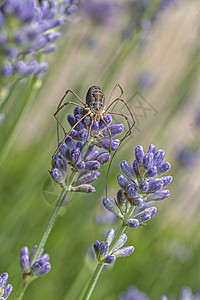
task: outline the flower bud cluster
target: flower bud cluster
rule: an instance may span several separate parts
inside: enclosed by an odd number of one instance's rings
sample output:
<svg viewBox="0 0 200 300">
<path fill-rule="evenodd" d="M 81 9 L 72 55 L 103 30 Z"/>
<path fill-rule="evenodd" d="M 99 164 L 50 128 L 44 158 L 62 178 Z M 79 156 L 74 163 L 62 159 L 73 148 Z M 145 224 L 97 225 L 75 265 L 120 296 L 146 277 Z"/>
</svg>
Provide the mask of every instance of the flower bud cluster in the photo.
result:
<svg viewBox="0 0 200 300">
<path fill-rule="evenodd" d="M 100 243 L 98 240 L 93 245 L 96 256 L 99 263 L 104 265 L 108 265 L 113 264 L 118 257 L 124 257 L 128 256 L 134 251 L 134 247 L 132 246 L 123 247 L 127 240 L 127 238 L 126 234 L 122 234 L 119 238 L 110 251 L 109 252 L 109 248 L 115 236 L 115 232 L 112 228 L 107 234 L 105 239 L 106 240 Z"/>
<path fill-rule="evenodd" d="M 13 287 L 11 284 L 6 285 L 7 283 L 8 277 L 8 273 L 2 273 L 0 276 L 0 299 L 5 300 L 3 299 L 7 299 L 12 291 Z"/>
<path fill-rule="evenodd" d="M 1 77 L 4 83 L 5 82 L 12 78 L 13 79 L 28 76 L 32 74 L 40 74 L 45 72 L 48 68 L 48 63 L 40 61 L 39 56 L 53 52 L 58 48 L 54 42 L 61 37 L 60 29 L 64 24 L 67 18 L 77 10 L 77 0 L 69 0 L 71 1 L 60 0 L 62 1 L 50 0 L 39 1 L 35 0 L 7 0 L 2 2 L 0 9 L 0 50 L 1 54 L 0 69 Z"/>
<path fill-rule="evenodd" d="M 63 143 L 62 142 L 59 148 L 59 155 L 55 155 L 53 161 L 51 174 L 54 180 L 64 188 L 66 182 L 67 164 L 71 167 L 72 170 L 78 173 L 78 176 L 76 181 L 71 184 L 71 191 L 84 192 L 93 192 L 96 190 L 90 184 L 98 178 L 101 174 L 99 171 L 101 165 L 106 163 L 110 158 L 109 147 L 110 149 L 110 138 L 106 126 L 102 120 L 94 122 L 91 127 L 91 117 L 86 117 L 78 123 L 83 115 L 83 111 L 78 106 L 74 110 L 74 116 L 68 114 L 68 121 L 72 129 L 70 135 L 68 135 Z M 111 125 L 112 119 L 108 114 L 103 117 L 111 132 L 111 138 L 123 131 L 123 124 Z M 111 147 L 111 151 L 117 150 L 120 142 L 118 139 L 112 139 Z M 89 130 L 90 126 L 91 130 Z"/>
<path fill-rule="evenodd" d="M 170 190 L 163 190 L 172 180 L 172 176 L 161 176 L 171 168 L 170 164 L 168 162 L 164 163 L 165 152 L 161 150 L 156 151 L 156 147 L 152 144 L 145 155 L 142 146 L 137 146 L 135 149 L 135 158 L 132 167 L 125 161 L 122 161 L 120 165 L 124 175 L 120 174 L 117 177 L 118 183 L 121 188 L 117 194 L 117 199 L 111 200 L 108 198 L 104 198 L 103 201 L 104 206 L 110 211 L 114 213 L 118 218 L 122 219 L 125 224 L 131 228 L 135 228 L 147 221 L 155 215 L 157 209 L 152 207 L 152 201 L 160 201 L 170 196 Z M 130 216 L 130 211 L 131 207 L 133 208 Z"/>
<path fill-rule="evenodd" d="M 38 258 L 35 262 L 31 263 L 33 257 L 36 251 L 37 247 L 38 246 L 35 246 L 32 251 L 30 255 L 29 256 L 29 251 L 28 247 L 24 247 L 21 249 L 20 256 L 20 262 L 21 270 L 23 275 L 23 279 L 27 282 L 29 282 L 38 277 L 42 276 L 46 274 L 50 271 L 51 267 L 51 265 L 49 262 L 50 257 L 49 256 L 48 254 L 43 254 L 44 250 L 43 248 Z"/>
</svg>

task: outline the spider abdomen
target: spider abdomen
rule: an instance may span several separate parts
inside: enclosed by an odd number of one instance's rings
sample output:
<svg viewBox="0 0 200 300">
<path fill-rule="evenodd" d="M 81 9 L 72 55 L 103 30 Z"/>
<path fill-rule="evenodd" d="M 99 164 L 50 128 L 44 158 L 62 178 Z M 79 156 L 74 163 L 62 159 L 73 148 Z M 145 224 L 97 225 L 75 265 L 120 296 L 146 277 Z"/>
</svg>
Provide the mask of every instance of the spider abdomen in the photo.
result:
<svg viewBox="0 0 200 300">
<path fill-rule="evenodd" d="M 100 114 L 101 114 L 105 106 L 105 97 L 103 93 L 103 92 L 99 86 L 93 86 L 91 87 L 90 87 L 87 93 L 86 98 L 86 103 L 93 113 Z"/>
</svg>

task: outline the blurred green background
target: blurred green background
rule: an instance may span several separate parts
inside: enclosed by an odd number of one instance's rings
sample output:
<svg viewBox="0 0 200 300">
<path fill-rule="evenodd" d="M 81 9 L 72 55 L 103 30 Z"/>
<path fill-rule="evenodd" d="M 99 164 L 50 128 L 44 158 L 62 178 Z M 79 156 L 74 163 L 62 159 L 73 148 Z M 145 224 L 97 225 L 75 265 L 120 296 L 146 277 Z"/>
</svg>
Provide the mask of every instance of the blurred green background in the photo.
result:
<svg viewBox="0 0 200 300">
<path fill-rule="evenodd" d="M 24 118 L 18 135 L 6 159 L 1 165 L 0 196 L 0 272 L 9 272 L 9 283 L 14 284 L 14 290 L 9 299 L 13 299 L 21 280 L 19 261 L 20 249 L 26 245 L 31 249 L 39 240 L 51 213 L 54 196 L 48 195 L 52 187 L 54 193 L 59 195 L 59 187 L 52 185 L 48 171 L 51 167 L 51 156 L 56 147 L 56 122 L 53 116 L 59 101 L 67 89 L 72 89 L 84 100 L 88 88 L 93 85 L 101 86 L 107 98 L 116 83 L 120 83 L 124 91 L 123 99 L 127 101 L 134 114 L 136 122 L 132 135 L 125 142 L 115 157 L 109 174 L 108 193 L 111 198 L 115 196 L 118 189 L 116 177 L 120 172 L 119 162 L 124 159 L 131 163 L 134 158 L 134 147 L 141 144 L 146 151 L 151 143 L 166 151 L 166 159 L 172 166 L 170 173 L 175 178 L 170 185 L 171 195 L 169 199 L 157 204 L 158 213 L 146 226 L 133 230 L 127 229 L 128 240 L 127 245 L 135 245 L 135 251 L 130 257 L 119 259 L 113 267 L 104 269 L 91 300 L 113 300 L 130 285 L 135 285 L 153 300 L 157 299 L 164 294 L 177 297 L 181 288 L 186 285 L 195 290 L 200 287 L 200 272 L 199 197 L 200 177 L 199 164 L 200 108 L 200 46 L 199 42 L 200 18 L 200 3 L 196 1 L 180 1 L 157 14 L 158 1 L 151 1 L 142 16 L 144 21 L 142 25 L 137 23 L 137 8 L 131 8 L 134 1 L 116 1 L 112 1 L 112 12 L 108 17 L 108 22 L 89 15 L 82 4 L 75 19 L 63 34 L 58 51 L 49 58 L 50 67 L 36 100 Z M 96 194 L 76 194 L 72 205 L 68 209 L 63 208 L 45 248 L 45 252 L 49 253 L 52 270 L 48 275 L 32 282 L 23 299 L 77 299 L 93 270 L 95 263 L 88 253 L 88 249 L 96 239 L 103 240 L 107 229 L 117 228 L 118 224 L 97 224 L 94 217 L 102 211 L 102 199 L 105 195 L 107 166 L 102 167 L 102 176 L 95 182 Z M 29 89 L 28 84 L 19 87 L 6 111 L 6 118 L 0 129 L 1 151 L 23 106 L 23 96 Z M 180 158 L 180 151 L 187 149 L 186 154 Z M 64 114 L 70 113 L 74 107 L 68 107 Z M 115 111 L 122 109 L 116 106 Z M 69 100 L 75 99 L 70 96 Z"/>
</svg>

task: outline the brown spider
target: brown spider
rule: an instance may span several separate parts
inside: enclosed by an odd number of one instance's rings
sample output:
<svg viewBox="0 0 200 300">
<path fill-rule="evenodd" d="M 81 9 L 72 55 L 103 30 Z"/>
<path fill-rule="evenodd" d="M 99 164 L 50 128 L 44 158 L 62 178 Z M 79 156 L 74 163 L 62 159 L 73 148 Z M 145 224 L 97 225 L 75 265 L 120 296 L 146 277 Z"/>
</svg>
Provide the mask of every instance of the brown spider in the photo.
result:
<svg viewBox="0 0 200 300">
<path fill-rule="evenodd" d="M 89 116 L 91 118 L 91 122 L 89 126 L 87 138 L 86 143 L 90 136 L 92 126 L 95 121 L 100 122 L 100 119 L 104 123 L 108 131 L 110 142 L 109 152 L 111 152 L 112 139 L 111 132 L 108 126 L 103 117 L 106 114 L 116 115 L 124 117 L 126 121 L 128 126 L 128 130 L 121 140 L 120 143 L 127 137 L 131 134 L 131 131 L 135 123 L 133 115 L 130 109 L 125 100 L 121 99 L 123 92 L 122 87 L 118 84 L 116 84 L 111 93 L 106 104 L 104 94 L 99 86 L 94 86 L 90 87 L 87 93 L 86 98 L 86 103 L 85 105 L 77 94 L 71 90 L 67 90 L 64 95 L 60 101 L 56 111 L 54 115 L 57 121 L 57 128 L 58 142 L 59 140 L 58 126 L 60 125 L 64 133 L 64 138 L 54 153 L 53 158 L 57 152 L 59 148 L 64 142 L 66 136 L 70 135 L 71 131 L 85 118 Z M 79 120 L 76 123 L 67 133 L 64 128 L 58 119 L 58 114 L 63 108 L 70 104 L 77 106 L 87 111 L 85 115 Z M 119 101 L 123 103 L 127 109 L 132 120 L 132 124 L 130 124 L 128 117 L 121 113 L 110 111 L 108 110 Z M 71 101 L 63 102 L 68 93 L 72 93 L 79 101 L 81 105 Z M 120 96 L 112 101 L 109 105 L 109 103 L 114 93 L 117 88 L 121 89 L 120 90 Z"/>
</svg>

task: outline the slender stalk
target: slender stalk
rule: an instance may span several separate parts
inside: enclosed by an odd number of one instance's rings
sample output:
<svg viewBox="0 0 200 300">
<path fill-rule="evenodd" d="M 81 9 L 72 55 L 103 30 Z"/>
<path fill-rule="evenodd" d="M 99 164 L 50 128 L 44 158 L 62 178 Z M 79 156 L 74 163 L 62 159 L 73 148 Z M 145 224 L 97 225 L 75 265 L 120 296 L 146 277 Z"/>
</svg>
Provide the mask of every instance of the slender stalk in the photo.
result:
<svg viewBox="0 0 200 300">
<path fill-rule="evenodd" d="M 95 286 L 96 286 L 96 284 L 101 273 L 103 269 L 104 265 L 100 264 L 98 264 L 95 269 L 89 282 L 83 297 L 82 297 L 78 299 L 86 300 L 90 299 L 91 296 Z"/>
<path fill-rule="evenodd" d="M 15 300 L 21 300 L 28 286 L 28 283 L 24 282 L 23 281 L 17 292 L 17 295 L 15 296 Z"/>
<path fill-rule="evenodd" d="M 0 156 L 0 166 L 3 164 L 17 136 L 20 130 L 22 122 L 26 113 L 29 109 L 31 106 L 33 102 L 36 97 L 38 90 L 37 83 L 37 77 L 34 77 L 31 82 L 30 86 L 29 91 L 26 102 L 17 119 L 14 125 L 10 134 L 6 140 L 3 147 L 2 148 Z"/>
<path fill-rule="evenodd" d="M 83 297 L 78 300 L 89 300 L 92 293 L 100 275 L 102 270 L 103 270 L 103 265 L 99 264 L 98 264 L 89 282 Z M 118 229 L 115 235 L 115 237 L 109 248 L 109 253 L 112 253 L 112 251 L 118 241 L 120 236 L 123 234 L 127 227 L 127 225 L 123 222 L 121 226 Z M 135 209 L 135 208 L 133 205 L 129 210 L 126 217 L 127 219 L 131 216 Z"/>
<path fill-rule="evenodd" d="M 69 188 L 76 175 L 77 175 L 76 172 L 72 172 L 70 178 L 69 178 L 67 186 L 63 188 L 60 196 L 52 214 L 45 229 L 37 248 L 37 249 L 33 257 L 31 264 L 33 264 L 37 259 L 42 249 L 43 249 L 50 234 L 56 219 L 58 215 L 64 201 L 69 191 Z M 65 202 L 65 205 L 69 205 L 71 201 L 69 197 L 68 200 L 68 202 Z"/>
<path fill-rule="evenodd" d="M 39 243 L 36 251 L 31 262 L 32 265 L 37 259 L 42 249 L 45 245 L 50 234 L 56 219 L 62 206 L 65 199 L 69 191 L 69 188 L 71 184 L 77 175 L 76 172 L 72 172 L 70 177 L 67 183 L 67 186 L 63 188 L 59 198 L 56 205 L 48 222 L 43 234 Z M 18 291 L 15 299 L 17 300 L 21 300 L 30 282 L 23 282 Z M 69 197 L 68 200 L 68 202 L 64 204 L 68 205 L 72 202 L 71 201 Z"/>
</svg>

